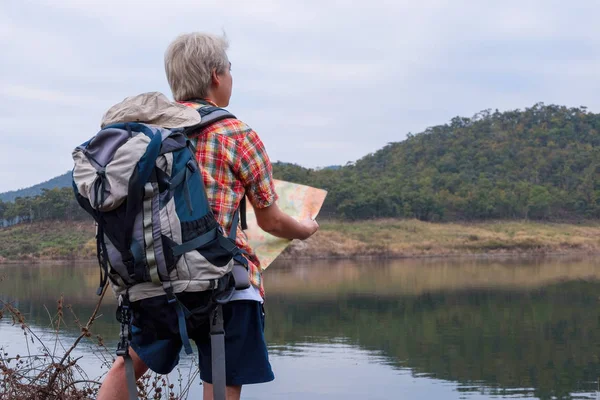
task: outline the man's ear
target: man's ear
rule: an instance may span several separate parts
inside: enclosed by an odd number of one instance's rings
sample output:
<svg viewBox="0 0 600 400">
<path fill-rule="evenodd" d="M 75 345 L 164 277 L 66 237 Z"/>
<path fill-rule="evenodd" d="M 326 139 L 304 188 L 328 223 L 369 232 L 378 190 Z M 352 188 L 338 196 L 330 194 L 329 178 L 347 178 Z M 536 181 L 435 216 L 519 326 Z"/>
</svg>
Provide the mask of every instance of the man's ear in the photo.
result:
<svg viewBox="0 0 600 400">
<path fill-rule="evenodd" d="M 213 69 L 211 74 L 211 78 L 213 86 L 218 87 L 220 84 L 220 79 L 219 77 L 216 69 Z"/>
</svg>

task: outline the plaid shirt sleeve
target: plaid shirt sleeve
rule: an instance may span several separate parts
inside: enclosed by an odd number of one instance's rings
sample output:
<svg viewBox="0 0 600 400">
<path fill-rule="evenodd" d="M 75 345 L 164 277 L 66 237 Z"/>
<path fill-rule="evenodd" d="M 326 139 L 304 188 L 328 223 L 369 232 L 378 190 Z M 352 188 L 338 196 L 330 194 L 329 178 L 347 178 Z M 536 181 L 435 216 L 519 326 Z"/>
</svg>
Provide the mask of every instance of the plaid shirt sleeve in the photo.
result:
<svg viewBox="0 0 600 400">
<path fill-rule="evenodd" d="M 263 143 L 256 132 L 250 129 L 242 137 L 237 140 L 237 159 L 234 172 L 244 187 L 249 200 L 254 208 L 265 208 L 273 204 L 277 199 L 277 195 L 274 186 L 272 171 L 272 166 Z"/>
</svg>

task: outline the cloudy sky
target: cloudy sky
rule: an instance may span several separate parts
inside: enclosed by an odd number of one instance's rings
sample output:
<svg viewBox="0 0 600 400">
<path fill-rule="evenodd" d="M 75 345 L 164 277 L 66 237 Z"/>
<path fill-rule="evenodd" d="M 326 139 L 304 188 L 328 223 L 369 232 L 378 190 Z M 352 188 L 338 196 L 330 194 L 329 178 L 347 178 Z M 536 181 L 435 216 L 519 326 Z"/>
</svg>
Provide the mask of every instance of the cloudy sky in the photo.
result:
<svg viewBox="0 0 600 400">
<path fill-rule="evenodd" d="M 537 102 L 586 107 L 600 113 L 600 2 L 593 0 L 568 1 L 538 0 L 469 1 L 457 0 L 366 0 L 243 0 L 237 1 L 181 0 L 0 0 L 0 161 L 0 191 L 28 187 L 72 169 L 71 149 L 96 133 L 103 111 L 126 96 L 148 91 L 160 91 L 170 96 L 163 68 L 164 49 L 177 34 L 191 31 L 226 32 L 231 44 L 229 55 L 233 65 L 234 89 L 230 110 L 259 132 L 273 161 L 293 162 L 309 167 L 344 164 L 431 126 L 444 123 L 456 116 L 470 116 L 486 108 L 503 110 L 529 107 Z"/>
</svg>

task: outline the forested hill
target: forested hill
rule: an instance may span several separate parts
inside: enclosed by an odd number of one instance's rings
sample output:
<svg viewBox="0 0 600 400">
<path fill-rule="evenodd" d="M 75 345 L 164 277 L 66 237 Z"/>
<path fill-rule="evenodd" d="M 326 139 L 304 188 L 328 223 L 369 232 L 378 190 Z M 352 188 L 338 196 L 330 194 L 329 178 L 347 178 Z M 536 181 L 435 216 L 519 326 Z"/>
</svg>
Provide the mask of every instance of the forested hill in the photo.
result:
<svg viewBox="0 0 600 400">
<path fill-rule="evenodd" d="M 287 163 L 274 163 L 274 174 L 276 178 L 323 188 L 329 191 L 321 216 L 344 219 L 362 219 L 396 217 L 436 221 L 496 219 L 587 219 L 600 217 L 600 114 L 589 113 L 585 108 L 568 108 L 560 106 L 537 104 L 531 108 L 505 112 L 484 111 L 471 118 L 453 118 L 449 124 L 432 127 L 401 142 L 390 143 L 382 149 L 346 166 L 314 170 Z M 0 202 L 0 219 L 14 221 L 62 218 L 71 219 L 87 218 L 79 211 L 70 188 L 70 173 L 54 179 L 61 180 L 63 189 L 41 190 L 36 198 L 20 198 L 14 203 Z"/>
<path fill-rule="evenodd" d="M 424 220 L 486 219 L 495 218 L 532 218 L 539 219 L 600 218 L 600 114 L 589 113 L 586 109 L 538 104 L 531 108 L 506 112 L 483 111 L 472 118 L 453 118 L 449 124 L 432 127 L 401 142 L 390 143 L 382 149 L 338 170 L 310 170 L 291 165 L 275 165 L 275 177 L 329 189 L 324 213 L 348 219 L 360 219 L 384 217 L 414 217 Z"/>
<path fill-rule="evenodd" d="M 71 187 L 71 179 L 72 173 L 69 171 L 64 174 L 53 178 L 49 180 L 32 186 L 27 188 L 6 192 L 0 194 L 0 201 L 7 202 L 11 202 L 20 197 L 33 197 L 41 194 L 44 189 L 50 189 L 67 187 Z"/>
</svg>

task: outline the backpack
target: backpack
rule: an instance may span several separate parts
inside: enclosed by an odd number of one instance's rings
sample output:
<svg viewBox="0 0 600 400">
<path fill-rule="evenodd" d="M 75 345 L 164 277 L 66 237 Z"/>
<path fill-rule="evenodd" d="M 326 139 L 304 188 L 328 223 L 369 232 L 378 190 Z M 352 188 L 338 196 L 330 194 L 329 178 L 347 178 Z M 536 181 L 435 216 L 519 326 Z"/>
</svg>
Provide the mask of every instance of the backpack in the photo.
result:
<svg viewBox="0 0 600 400">
<path fill-rule="evenodd" d="M 215 395 L 222 390 L 224 399 L 225 382 L 223 326 L 221 305 L 230 299 L 234 290 L 248 287 L 247 262 L 242 252 L 235 244 L 235 237 L 240 214 L 239 209 L 235 214 L 230 233 L 226 235 L 214 216 L 208 201 L 200 168 L 195 157 L 196 151 L 187 137 L 187 133 L 196 132 L 223 118 L 235 118 L 232 114 L 218 107 L 204 106 L 197 111 L 187 106 L 168 104 L 167 109 L 186 107 L 198 116 L 192 126 L 171 128 L 145 122 L 138 122 L 141 118 L 123 118 L 123 103 L 126 110 L 133 101 L 134 106 L 145 107 L 148 102 L 145 94 L 121 102 L 113 114 L 126 121 L 107 124 L 93 137 L 73 150 L 73 190 L 79 205 L 95 219 L 97 226 L 96 242 L 98 260 L 100 267 L 100 283 L 97 294 L 101 294 L 109 281 L 119 302 L 117 318 L 121 323 L 121 338 L 116 355 L 125 357 L 130 396 L 137 392 L 128 350 L 131 333 L 131 315 L 137 304 L 147 299 L 165 297 L 165 302 L 150 302 L 163 310 L 144 310 L 151 313 L 176 313 L 179 333 L 187 355 L 192 353 L 187 331 L 190 319 L 200 319 L 211 324 L 211 339 L 221 344 L 223 354 L 213 353 L 213 359 L 222 357 L 222 365 L 213 365 L 213 379 L 215 383 Z M 205 304 L 190 312 L 179 300 L 177 294 L 195 292 L 204 294 Z M 150 112 L 160 116 L 153 119 L 142 113 L 147 119 L 159 124 L 166 113 L 161 108 Z M 162 95 L 154 93 L 150 97 L 164 103 Z"/>
</svg>

